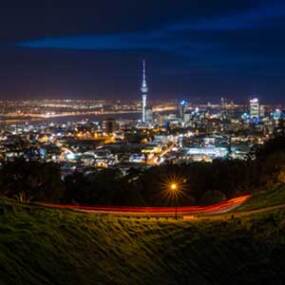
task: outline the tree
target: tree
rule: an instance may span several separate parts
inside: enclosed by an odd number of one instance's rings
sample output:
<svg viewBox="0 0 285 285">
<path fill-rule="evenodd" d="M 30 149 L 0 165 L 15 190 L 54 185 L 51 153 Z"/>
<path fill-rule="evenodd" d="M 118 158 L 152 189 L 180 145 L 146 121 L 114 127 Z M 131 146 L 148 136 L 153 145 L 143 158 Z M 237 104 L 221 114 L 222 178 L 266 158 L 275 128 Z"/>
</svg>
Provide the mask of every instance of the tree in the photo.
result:
<svg viewBox="0 0 285 285">
<path fill-rule="evenodd" d="M 59 166 L 53 163 L 43 163 L 36 161 L 27 162 L 21 158 L 13 162 L 5 162 L 0 171 L 0 192 L 4 195 L 11 198 L 15 198 L 22 202 L 33 201 L 60 202 L 63 196 L 64 190 L 64 186 L 61 180 L 60 170 Z"/>
</svg>

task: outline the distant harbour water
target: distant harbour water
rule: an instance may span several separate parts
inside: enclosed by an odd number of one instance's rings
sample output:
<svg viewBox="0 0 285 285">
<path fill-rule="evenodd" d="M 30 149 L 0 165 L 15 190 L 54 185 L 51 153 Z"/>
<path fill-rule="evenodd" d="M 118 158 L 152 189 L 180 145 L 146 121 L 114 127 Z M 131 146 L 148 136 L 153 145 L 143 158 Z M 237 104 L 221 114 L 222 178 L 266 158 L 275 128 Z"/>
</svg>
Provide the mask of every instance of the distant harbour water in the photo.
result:
<svg viewBox="0 0 285 285">
<path fill-rule="evenodd" d="M 114 113 L 116 114 L 112 114 L 92 115 L 82 115 L 70 116 L 62 117 L 48 118 L 43 121 L 48 121 L 56 123 L 75 122 L 84 120 L 93 121 L 101 121 L 105 119 L 112 118 L 118 120 L 138 120 L 140 117 L 140 113 L 117 113 L 119 114 Z"/>
<path fill-rule="evenodd" d="M 0 117 L 0 124 L 2 125 L 25 124 L 30 123 L 37 124 L 51 122 L 49 123 L 62 124 L 69 122 L 77 122 L 85 120 L 92 121 L 99 121 L 99 122 L 105 119 L 112 118 L 118 120 L 136 120 L 140 119 L 141 115 L 140 112 L 134 113 L 135 112 L 131 112 L 129 113 L 123 113 L 101 114 L 85 114 L 79 115 L 61 116 L 57 117 L 37 118 L 26 118 L 14 117 L 9 118 L 1 116 Z"/>
</svg>

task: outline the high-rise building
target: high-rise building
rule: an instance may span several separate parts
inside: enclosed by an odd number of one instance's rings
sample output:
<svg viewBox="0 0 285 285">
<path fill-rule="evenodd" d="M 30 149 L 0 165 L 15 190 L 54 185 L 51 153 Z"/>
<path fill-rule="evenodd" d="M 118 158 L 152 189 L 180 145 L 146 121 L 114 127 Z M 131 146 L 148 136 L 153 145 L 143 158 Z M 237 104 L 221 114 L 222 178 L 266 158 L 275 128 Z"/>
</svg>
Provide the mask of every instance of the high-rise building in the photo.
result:
<svg viewBox="0 0 285 285">
<path fill-rule="evenodd" d="M 282 111 L 279 109 L 277 109 L 271 114 L 274 120 L 279 121 L 282 117 Z"/>
<path fill-rule="evenodd" d="M 225 120 L 227 116 L 226 103 L 226 101 L 224 97 L 222 97 L 221 100 L 220 109 L 221 107 L 221 116 L 222 120 Z"/>
<path fill-rule="evenodd" d="M 185 122 L 185 114 L 187 110 L 188 106 L 188 104 L 186 100 L 182 100 L 182 102 L 181 100 L 178 106 L 179 118 L 183 121 L 181 122 Z"/>
<path fill-rule="evenodd" d="M 259 100 L 258 98 L 254 98 L 250 100 L 250 118 L 253 119 L 258 119 L 260 116 L 260 107 Z"/>
<path fill-rule="evenodd" d="M 108 119 L 103 120 L 102 125 L 102 129 L 103 127 L 104 132 L 109 133 L 111 133 L 117 130 L 117 123 L 115 119 L 111 118 L 106 118 Z"/>
<path fill-rule="evenodd" d="M 260 116 L 261 118 L 265 117 L 265 106 L 264 105 L 260 105 Z"/>
<path fill-rule="evenodd" d="M 221 97 L 221 109 L 224 110 L 225 108 L 225 98 L 223 97 Z"/>
<path fill-rule="evenodd" d="M 142 123 L 146 123 L 146 118 L 147 102 L 147 98 L 148 88 L 146 80 L 146 64 L 145 60 L 143 60 L 143 64 L 142 79 L 141 91 L 142 95 Z"/>
</svg>

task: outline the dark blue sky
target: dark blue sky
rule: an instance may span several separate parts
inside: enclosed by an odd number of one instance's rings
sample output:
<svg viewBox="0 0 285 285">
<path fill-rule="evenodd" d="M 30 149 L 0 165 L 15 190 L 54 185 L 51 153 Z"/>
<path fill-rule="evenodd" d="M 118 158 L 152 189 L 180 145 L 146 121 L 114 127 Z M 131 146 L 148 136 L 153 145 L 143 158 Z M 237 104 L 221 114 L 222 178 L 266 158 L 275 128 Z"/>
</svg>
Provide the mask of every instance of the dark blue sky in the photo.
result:
<svg viewBox="0 0 285 285">
<path fill-rule="evenodd" d="M 285 1 L 277 0 L 252 1 L 248 0 L 202 0 L 173 1 L 161 0 L 136 0 L 68 1 L 52 0 L 30 1 L 12 1 L 0 4 L 0 98 L 103 98 L 132 99 L 139 98 L 140 70 L 140 62 L 144 57 L 147 61 L 148 81 L 150 89 L 150 96 L 153 100 L 164 99 L 186 98 L 197 101 L 216 101 L 222 96 L 242 102 L 255 93 L 267 102 L 285 102 Z"/>
</svg>

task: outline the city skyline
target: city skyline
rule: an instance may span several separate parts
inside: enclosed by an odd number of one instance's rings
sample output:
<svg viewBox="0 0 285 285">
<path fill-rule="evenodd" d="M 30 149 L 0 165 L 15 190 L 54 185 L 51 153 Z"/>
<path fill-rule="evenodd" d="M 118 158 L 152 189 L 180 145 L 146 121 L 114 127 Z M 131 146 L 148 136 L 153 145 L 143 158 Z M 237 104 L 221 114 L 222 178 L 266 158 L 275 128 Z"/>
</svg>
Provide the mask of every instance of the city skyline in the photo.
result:
<svg viewBox="0 0 285 285">
<path fill-rule="evenodd" d="M 284 248 L 285 218 L 285 0 L 56 0 L 8 0 L 0 3 L 0 243 L 1 270 L 0 284 L 46 285 L 63 284 L 138 284 L 285 284 Z"/>
<path fill-rule="evenodd" d="M 202 7 L 193 1 L 180 1 L 178 5 L 168 1 L 140 1 L 135 4 L 130 1 L 112 2 L 112 7 L 98 1 L 83 1 L 80 5 L 75 1 L 63 1 L 60 5 L 52 1 L 40 3 L 32 1 L 24 5 L 19 1 L 1 4 L 0 15 L 2 30 L 0 36 L 0 99 L 41 99 L 48 98 L 140 100 L 141 63 L 144 58 L 148 64 L 148 73 L 151 77 L 149 96 L 153 101 L 190 99 L 195 102 L 217 102 L 222 97 L 239 102 L 247 102 L 252 97 L 258 96 L 263 103 L 284 103 L 284 81 L 285 69 L 283 52 L 285 44 L 282 34 L 285 28 L 285 7 L 283 1 L 240 1 L 232 3 L 221 1 L 206 1 Z"/>
</svg>

